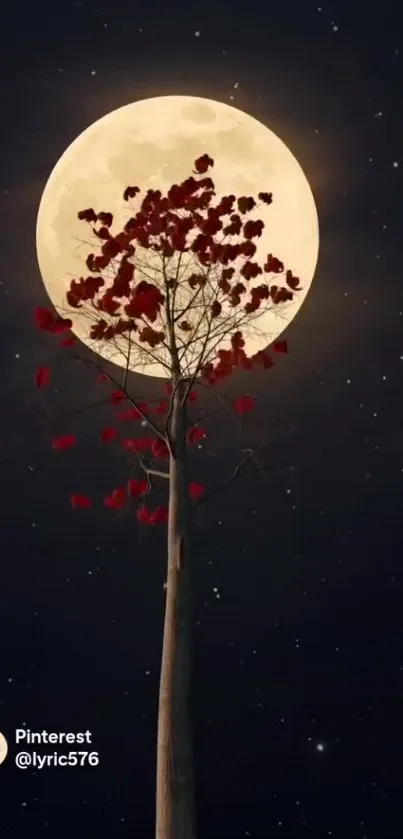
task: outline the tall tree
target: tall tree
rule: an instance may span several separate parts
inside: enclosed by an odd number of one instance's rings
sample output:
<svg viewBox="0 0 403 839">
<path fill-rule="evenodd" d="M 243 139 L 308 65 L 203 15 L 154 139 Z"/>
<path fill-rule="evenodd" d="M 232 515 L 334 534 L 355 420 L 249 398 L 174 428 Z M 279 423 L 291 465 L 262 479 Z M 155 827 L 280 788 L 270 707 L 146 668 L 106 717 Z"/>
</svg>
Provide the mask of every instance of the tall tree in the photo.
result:
<svg viewBox="0 0 403 839">
<path fill-rule="evenodd" d="M 217 385 L 236 368 L 251 370 L 256 364 L 268 369 L 274 361 L 265 349 L 248 356 L 246 340 L 258 336 L 258 319 L 266 310 L 291 301 L 300 281 L 271 253 L 262 266 L 253 259 L 257 248 L 253 240 L 262 235 L 264 222 L 247 216 L 262 203 L 271 204 L 272 193 L 260 192 L 257 198 L 231 195 L 217 199 L 213 180 L 206 174 L 214 162 L 206 153 L 195 161 L 193 173 L 179 185 L 174 184 L 164 196 L 160 190 L 148 190 L 142 200 L 139 187 L 127 186 L 123 201 L 134 199 L 134 212 L 120 231 L 113 232 L 113 213 L 86 208 L 77 215 L 90 226 L 97 245 L 85 260 L 90 275 L 72 280 L 66 294 L 66 311 L 59 313 L 39 307 L 34 314 L 40 330 L 62 336 L 61 344 L 79 360 L 93 368 L 113 389 L 108 398 L 116 408 L 115 425 L 101 429 L 102 443 L 117 442 L 133 457 L 141 475 L 129 478 L 102 501 L 106 507 L 117 510 L 133 502 L 140 525 L 167 524 L 167 559 L 166 600 L 158 715 L 156 798 L 156 839 L 195 839 L 197 833 L 194 786 L 190 702 L 191 625 L 190 608 L 190 575 L 194 554 L 192 537 L 195 505 L 208 497 L 203 486 L 189 475 L 189 448 L 207 436 L 202 413 L 193 418 L 204 388 L 212 390 L 222 402 L 226 397 Z M 135 391 L 138 380 L 134 372 L 145 364 L 158 364 L 166 374 L 165 397 L 156 404 L 142 401 Z M 76 310 L 81 326 L 86 317 L 88 342 L 94 350 L 93 357 L 80 353 L 73 333 L 72 310 Z M 151 508 L 147 500 L 155 480 L 165 481 L 168 489 L 168 504 Z M 245 448 L 231 479 L 250 471 L 246 468 L 258 451 Z M 232 404 L 236 415 L 253 409 L 254 397 L 241 393 Z M 65 434 L 52 440 L 53 449 L 66 450 L 77 442 L 73 434 Z M 72 508 L 89 508 L 94 499 L 77 492 L 70 496 Z M 41 389 L 50 382 L 50 370 L 45 366 L 36 371 L 36 384 Z M 146 428 L 148 432 L 129 435 L 121 432 L 126 422 Z M 121 377 L 105 358 L 117 359 L 123 369 Z M 274 342 L 273 350 L 286 353 L 286 341 Z"/>
</svg>

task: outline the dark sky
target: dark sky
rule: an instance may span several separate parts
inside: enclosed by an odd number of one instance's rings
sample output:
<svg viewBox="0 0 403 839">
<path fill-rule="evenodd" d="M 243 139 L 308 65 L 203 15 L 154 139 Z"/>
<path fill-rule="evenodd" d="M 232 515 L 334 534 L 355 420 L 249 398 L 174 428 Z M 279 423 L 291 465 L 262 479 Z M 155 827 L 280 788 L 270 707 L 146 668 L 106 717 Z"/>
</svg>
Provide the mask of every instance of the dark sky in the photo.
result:
<svg viewBox="0 0 403 839">
<path fill-rule="evenodd" d="M 245 445 L 265 434 L 270 440 L 268 480 L 241 481 L 203 514 L 195 579 L 196 654 L 195 663 L 197 770 L 201 839 L 301 839 L 387 839 L 403 835 L 401 796 L 403 670 L 401 536 L 403 464 L 403 336 L 402 245 L 403 53 L 401 13 L 397 3 L 295 2 L 202 3 L 54 2 L 7 3 L 1 22 L 1 99 L 2 105 L 0 197 L 1 229 L 1 412 L 0 729 L 12 741 L 14 727 L 53 731 L 91 731 L 101 764 L 92 768 L 16 769 L 14 743 L 0 773 L 2 836 L 152 837 L 153 833 L 156 712 L 163 610 L 164 532 L 140 533 L 133 516 L 106 515 L 102 507 L 79 516 L 68 507 L 68 494 L 78 484 L 96 496 L 123 480 L 125 460 L 100 450 L 95 438 L 110 409 L 81 414 L 71 423 L 82 445 L 58 458 L 48 444 L 59 414 L 97 400 L 89 379 L 68 360 L 56 364 L 55 392 L 42 401 L 32 384 L 36 365 L 53 361 L 54 349 L 32 326 L 32 307 L 47 303 L 35 258 L 35 218 L 44 183 L 62 151 L 85 127 L 109 111 L 143 97 L 183 93 L 231 102 L 265 123 L 287 143 L 306 171 L 317 201 L 322 236 L 319 264 L 311 293 L 286 335 L 290 351 L 273 370 L 253 377 L 259 407 L 245 424 Z M 229 472 L 240 443 L 223 423 L 212 430 L 211 446 L 200 454 L 200 470 L 209 485 Z M 245 386 L 238 378 L 232 391 Z"/>
</svg>

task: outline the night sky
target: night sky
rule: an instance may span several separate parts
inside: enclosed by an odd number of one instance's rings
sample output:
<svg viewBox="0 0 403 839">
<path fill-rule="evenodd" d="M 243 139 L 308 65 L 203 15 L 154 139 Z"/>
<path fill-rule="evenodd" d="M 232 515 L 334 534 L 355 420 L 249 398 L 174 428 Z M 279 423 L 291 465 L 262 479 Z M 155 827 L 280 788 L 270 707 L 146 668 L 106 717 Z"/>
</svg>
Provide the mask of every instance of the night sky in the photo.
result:
<svg viewBox="0 0 403 839">
<path fill-rule="evenodd" d="M 59 361 L 54 342 L 34 330 L 32 309 L 47 302 L 35 258 L 35 222 L 40 197 L 49 173 L 65 148 L 88 125 L 111 110 L 151 95 L 188 94 L 224 101 L 250 113 L 281 137 L 303 166 L 317 201 L 321 239 L 319 263 L 310 295 L 285 335 L 290 351 L 269 371 L 234 377 L 230 393 L 252 388 L 259 398 L 256 411 L 245 419 L 242 446 L 268 438 L 266 482 L 258 474 L 233 486 L 202 513 L 195 578 L 195 718 L 200 839 L 284 838 L 383 839 L 402 836 L 403 582 L 400 557 L 403 468 L 403 300 L 402 283 L 403 61 L 402 22 L 396 3 L 307 2 L 187 3 L 99 1 L 9 3 L 1 16 L 1 94 L 2 107 L 0 195 L 1 231 L 1 399 L 0 730 L 12 741 L 14 727 L 53 731 L 90 731 L 101 762 L 94 768 L 16 769 L 14 743 L 0 770 L 1 831 L 6 836 L 152 837 L 153 833 L 156 718 L 164 597 L 165 561 L 163 529 L 140 531 L 133 515 L 106 512 L 99 503 L 89 512 L 70 510 L 67 496 L 77 488 L 99 498 L 126 476 L 126 458 L 98 445 L 97 432 L 111 414 L 110 406 L 76 413 L 103 398 L 89 375 L 66 357 Z M 198 453 L 198 475 L 209 488 L 232 472 L 240 445 L 239 432 L 223 420 L 212 429 L 208 446 Z M 81 445 L 59 457 L 50 449 L 49 437 L 67 430 L 76 433 Z M 38 364 L 52 364 L 55 378 L 45 399 L 32 381 Z M 147 396 L 157 396 L 162 386 L 146 383 Z"/>
</svg>

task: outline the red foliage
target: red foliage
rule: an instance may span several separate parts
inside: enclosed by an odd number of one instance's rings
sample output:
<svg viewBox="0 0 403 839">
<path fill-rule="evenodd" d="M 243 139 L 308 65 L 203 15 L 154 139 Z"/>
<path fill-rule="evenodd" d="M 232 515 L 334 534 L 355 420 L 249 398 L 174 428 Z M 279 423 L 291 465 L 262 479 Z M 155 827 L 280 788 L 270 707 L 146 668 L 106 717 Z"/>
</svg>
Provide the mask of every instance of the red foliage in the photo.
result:
<svg viewBox="0 0 403 839">
<path fill-rule="evenodd" d="M 136 518 L 140 524 L 147 524 L 153 526 L 160 523 L 166 523 L 168 519 L 168 507 L 164 505 L 160 505 L 150 512 L 144 504 L 136 510 Z"/>
<path fill-rule="evenodd" d="M 148 523 L 153 526 L 159 523 L 166 523 L 168 520 L 168 507 L 165 505 L 160 505 L 155 508 L 149 515 L 148 519 Z"/>
<path fill-rule="evenodd" d="M 195 170 L 198 174 L 204 174 L 208 169 L 214 165 L 214 161 L 208 154 L 204 154 L 195 160 L 194 164 Z"/>
<path fill-rule="evenodd" d="M 136 186 L 127 186 L 125 190 L 123 195 L 123 199 L 128 202 L 129 198 L 131 198 L 136 196 L 140 191 L 140 188 Z"/>
<path fill-rule="evenodd" d="M 129 479 L 127 485 L 127 489 L 128 495 L 132 498 L 137 498 L 146 493 L 149 488 L 149 484 L 147 480 L 143 480 Z"/>
<path fill-rule="evenodd" d="M 111 509 L 119 509 L 126 505 L 126 490 L 123 486 L 118 488 L 114 489 L 111 495 L 104 498 L 103 501 L 103 505 Z"/>
<path fill-rule="evenodd" d="M 259 192 L 257 197 L 228 195 L 215 200 L 215 184 L 208 172 L 215 162 L 207 153 L 195 159 L 193 174 L 178 184 L 173 184 L 164 196 L 160 190 L 149 189 L 141 198 L 137 210 L 120 231 L 112 231 L 113 215 L 106 211 L 97 212 L 92 208 L 81 210 L 77 216 L 88 223 L 97 239 L 97 252 L 89 254 L 86 260 L 89 276 L 72 279 L 66 296 L 68 305 L 76 310 L 89 305 L 96 314 L 89 326 L 89 338 L 98 341 L 112 341 L 120 335 L 132 339 L 137 348 L 143 343 L 153 349 L 169 341 L 162 327 L 166 296 L 172 304 L 182 300 L 180 292 L 175 298 L 177 287 L 184 284 L 185 304 L 174 325 L 183 333 L 193 334 L 193 311 L 207 299 L 205 313 L 208 321 L 239 307 L 239 312 L 228 314 L 236 324 L 265 306 L 291 301 L 300 288 L 299 279 L 270 253 L 262 267 L 256 260 L 257 247 L 254 241 L 263 235 L 264 221 L 244 218 L 257 206 L 257 200 L 269 206 L 273 199 L 272 192 Z M 274 364 L 271 356 L 264 350 L 247 357 L 242 331 L 232 334 L 229 350 L 217 347 L 214 360 L 208 362 L 200 372 L 211 385 L 230 374 L 234 368 L 249 370 L 256 364 L 268 369 Z M 187 252 L 195 264 L 195 271 L 189 276 L 175 270 L 163 274 L 165 295 L 156 283 L 140 278 L 142 261 L 136 268 L 132 258 L 140 248 L 156 252 L 166 266 L 171 257 Z M 129 452 L 146 452 L 154 458 L 169 457 L 169 445 L 157 435 L 151 437 L 126 437 L 121 440 L 122 448 Z M 150 490 L 150 481 L 130 479 L 125 487 L 119 487 L 103 500 L 105 507 L 120 509 L 129 498 L 139 498 Z M 72 321 L 40 306 L 35 312 L 35 324 L 43 331 L 55 334 L 67 333 L 72 327 Z M 137 420 L 146 416 L 149 410 L 162 417 L 170 407 L 166 398 L 150 408 L 145 402 L 117 413 L 118 420 Z M 136 511 L 137 521 L 151 525 L 167 521 L 167 506 L 158 506 L 152 512 L 143 505 Z M 234 410 L 239 416 L 251 411 L 255 403 L 254 397 L 245 394 L 234 401 Z M 196 424 L 188 429 L 186 440 L 189 445 L 196 444 L 206 437 L 205 430 Z M 53 439 L 52 446 L 57 452 L 69 448 L 76 440 L 72 434 Z M 86 496 L 75 493 L 69 497 L 73 508 L 88 508 L 93 501 Z M 256 286 L 249 282 L 264 274 L 284 274 L 284 287 L 275 284 L 267 277 Z M 42 366 L 35 374 L 36 386 L 41 388 L 49 383 L 49 369 Z M 205 487 L 195 481 L 188 486 L 189 497 L 196 501 L 204 495 Z M 101 442 L 107 443 L 119 436 L 116 427 L 104 427 L 100 433 Z M 111 392 L 109 399 L 112 405 L 119 406 L 128 398 L 122 389 Z M 123 194 L 125 202 L 141 193 L 138 186 L 127 186 Z M 287 352 L 287 341 L 274 341 L 272 351 L 282 354 Z M 71 347 L 76 339 L 70 335 L 60 342 L 60 346 Z M 167 397 L 172 397 L 172 382 L 165 382 L 164 387 Z M 192 389 L 188 395 L 189 402 L 196 401 L 196 392 Z M 214 287 L 217 293 L 204 298 L 204 287 L 209 293 Z M 219 332 L 214 324 L 212 328 L 213 337 Z M 207 350 L 203 357 L 211 358 L 212 352 Z M 110 380 L 107 374 L 101 374 L 101 380 Z"/>
<path fill-rule="evenodd" d="M 178 326 L 183 331 L 188 332 L 192 330 L 192 326 L 185 320 L 184 320 L 180 322 Z"/>
<path fill-rule="evenodd" d="M 165 300 L 164 296 L 157 287 L 146 281 L 142 280 L 136 287 L 132 293 L 130 301 L 125 307 L 126 314 L 135 318 L 140 318 L 145 315 L 152 323 L 156 320 L 161 307 Z"/>
<path fill-rule="evenodd" d="M 282 273 L 284 270 L 284 264 L 279 260 L 271 254 L 267 255 L 267 260 L 264 266 L 264 270 L 268 273 Z"/>
<path fill-rule="evenodd" d="M 93 208 L 89 208 L 78 212 L 77 216 L 79 220 L 83 220 L 89 222 L 89 223 L 96 222 L 98 217 Z"/>
<path fill-rule="evenodd" d="M 165 332 L 161 331 L 154 330 L 151 326 L 145 326 L 139 333 L 139 340 L 142 342 L 147 343 L 153 348 L 154 348 L 163 342 L 165 337 Z"/>
<path fill-rule="evenodd" d="M 76 493 L 70 494 L 70 502 L 73 509 L 87 509 L 92 506 L 92 500 L 88 496 Z"/>
<path fill-rule="evenodd" d="M 234 410 L 236 414 L 241 415 L 250 412 L 254 408 L 255 402 L 255 398 L 249 395 L 245 395 L 237 398 L 234 403 Z"/>
<path fill-rule="evenodd" d="M 187 442 L 190 444 L 198 444 L 201 440 L 206 438 L 206 431 L 199 426 L 194 426 L 188 430 L 187 435 Z"/>
<path fill-rule="evenodd" d="M 106 427 L 101 430 L 100 434 L 100 438 L 102 443 L 106 443 L 110 442 L 115 439 L 118 433 L 116 429 L 112 427 Z"/>
<path fill-rule="evenodd" d="M 36 307 L 34 315 L 35 322 L 39 330 L 55 334 L 60 334 L 71 329 L 72 325 L 73 325 L 71 319 L 61 317 L 47 309 L 42 307 Z"/>
<path fill-rule="evenodd" d="M 250 211 L 255 207 L 256 203 L 254 197 L 247 197 L 243 196 L 237 199 L 237 204 L 239 212 L 243 215 Z"/>
<path fill-rule="evenodd" d="M 50 380 L 50 372 L 49 367 L 45 366 L 41 366 L 43 367 L 38 368 L 35 374 L 35 381 L 37 388 L 41 389 L 45 387 L 49 384 Z"/>
<path fill-rule="evenodd" d="M 169 449 L 165 441 L 160 438 L 153 441 L 150 448 L 151 452 L 156 459 L 165 458 L 169 456 Z"/>
<path fill-rule="evenodd" d="M 205 491 L 205 487 L 199 483 L 195 482 L 190 482 L 188 489 L 189 497 L 193 500 L 197 500 L 202 497 Z"/>
<path fill-rule="evenodd" d="M 71 434 L 68 434 L 61 436 L 52 440 L 52 448 L 57 451 L 63 451 L 68 449 L 72 447 L 76 442 L 76 437 Z"/>
<path fill-rule="evenodd" d="M 243 234 L 245 238 L 249 240 L 255 237 L 261 237 L 264 227 L 263 221 L 259 220 L 248 220 L 243 227 Z"/>
<path fill-rule="evenodd" d="M 142 524 L 149 524 L 150 514 L 146 506 L 143 505 L 137 509 L 136 512 L 136 517 L 139 523 Z"/>
<path fill-rule="evenodd" d="M 268 205 L 272 204 L 273 198 L 272 193 L 264 192 L 259 192 L 258 195 L 259 200 Z"/>
<path fill-rule="evenodd" d="M 286 273 L 286 282 L 289 287 L 293 290 L 297 290 L 299 287 L 300 279 L 293 275 L 291 270 L 287 270 Z"/>
<path fill-rule="evenodd" d="M 110 401 L 114 406 L 118 405 L 123 401 L 127 398 L 126 397 L 125 393 L 121 390 L 116 390 L 111 393 L 110 397 Z"/>
</svg>

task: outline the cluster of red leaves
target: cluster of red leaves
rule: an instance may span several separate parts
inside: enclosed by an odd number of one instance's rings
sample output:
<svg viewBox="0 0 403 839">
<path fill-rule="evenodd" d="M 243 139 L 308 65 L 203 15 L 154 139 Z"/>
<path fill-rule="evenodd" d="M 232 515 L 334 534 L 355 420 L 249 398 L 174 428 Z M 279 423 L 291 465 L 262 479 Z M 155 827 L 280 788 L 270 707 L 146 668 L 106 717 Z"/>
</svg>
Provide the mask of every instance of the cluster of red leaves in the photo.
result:
<svg viewBox="0 0 403 839">
<path fill-rule="evenodd" d="M 231 338 L 231 348 L 217 350 L 217 363 L 209 362 L 201 369 L 201 375 L 210 385 L 214 385 L 219 380 L 229 376 L 234 368 L 238 368 L 249 371 L 255 366 L 262 366 L 266 369 L 270 368 L 274 364 L 273 360 L 267 351 L 260 351 L 249 357 L 245 351 L 245 341 L 241 331 L 237 331 Z M 274 352 L 283 354 L 287 352 L 287 341 L 276 341 L 271 345 Z M 259 294 L 259 286 L 255 291 Z"/>
<path fill-rule="evenodd" d="M 107 341 L 125 333 L 135 332 L 139 341 L 153 348 L 165 342 L 165 333 L 155 325 L 165 301 L 165 295 L 154 284 L 143 279 L 137 281 L 135 265 L 132 260 L 138 247 L 158 252 L 168 261 L 172 256 L 188 251 L 195 256 L 202 269 L 184 280 L 192 291 L 206 284 L 205 267 L 218 266 L 218 293 L 210 308 L 210 318 L 225 317 L 224 303 L 234 308 L 240 306 L 246 315 L 256 313 L 264 302 L 276 304 L 292 300 L 295 291 L 299 290 L 299 279 L 270 253 L 262 266 L 253 260 L 257 250 L 254 240 L 262 236 L 264 224 L 260 219 L 248 219 L 246 215 L 258 206 L 254 197 L 226 195 L 214 204 L 215 184 L 206 173 L 215 163 L 207 153 L 195 161 L 193 174 L 181 183 L 173 185 L 164 196 L 160 190 L 148 190 L 142 200 L 138 211 L 117 234 L 112 234 L 113 215 L 105 211 L 97 213 L 91 208 L 79 212 L 78 217 L 89 224 L 100 243 L 100 252 L 89 254 L 85 263 L 90 275 L 72 280 L 67 293 L 69 307 L 78 309 L 88 302 L 100 315 L 90 329 L 91 339 Z M 275 363 L 266 351 L 260 351 L 251 357 L 247 356 L 242 331 L 232 335 L 230 349 L 218 349 L 216 360 L 205 365 L 200 374 L 212 385 L 236 368 L 250 370 L 257 364 L 267 369 Z M 157 459 L 169 457 L 168 444 L 162 438 L 125 436 L 121 440 L 122 447 L 129 452 L 146 453 Z M 103 502 L 107 508 L 120 509 L 132 498 L 139 498 L 150 489 L 149 480 L 137 481 L 133 479 L 124 487 L 117 487 Z M 43 331 L 58 335 L 68 332 L 73 326 L 72 321 L 44 308 L 36 308 L 35 323 Z M 164 505 L 150 510 L 143 504 L 135 513 L 139 522 L 152 525 L 167 521 L 168 509 Z M 117 413 L 117 419 L 124 422 L 144 418 L 150 408 L 145 402 Z M 253 396 L 246 394 L 236 398 L 233 408 L 236 414 L 242 415 L 252 410 L 256 401 Z M 66 434 L 51 441 L 53 449 L 59 452 L 71 448 L 76 442 L 74 435 Z M 196 424 L 187 431 L 187 444 L 196 444 L 206 437 L 206 431 Z M 36 371 L 35 379 L 38 389 L 50 383 L 50 368 L 42 366 Z M 69 499 L 74 509 L 91 507 L 92 501 L 88 496 L 75 493 Z M 112 425 L 100 430 L 101 443 L 109 443 L 117 438 L 119 431 Z M 265 275 L 285 275 L 285 287 L 271 282 L 271 278 L 255 286 L 249 282 Z M 204 486 L 192 481 L 188 488 L 189 496 L 194 502 L 204 495 Z M 114 390 L 110 396 L 111 405 L 118 407 L 128 398 L 122 390 Z M 137 186 L 127 186 L 123 196 L 125 202 L 141 191 Z M 278 353 L 287 353 L 286 341 L 276 341 L 271 348 Z M 169 405 L 164 399 L 152 410 L 162 415 L 167 413 Z M 260 192 L 257 200 L 269 206 L 272 201 L 272 193 Z M 112 265 L 113 280 L 107 284 L 101 272 Z M 193 329 L 186 319 L 177 324 L 184 333 Z M 73 345 L 74 337 L 69 335 L 60 342 L 67 347 Z M 242 259 L 238 278 L 233 262 Z M 196 393 L 192 390 L 188 397 L 190 402 L 196 401 Z M 172 386 L 168 383 L 165 387 L 168 398 L 172 392 Z M 176 280 L 169 280 L 168 287 L 174 287 Z"/>
<path fill-rule="evenodd" d="M 130 498 L 138 499 L 149 491 L 150 486 L 147 480 L 141 481 L 133 479 L 128 481 L 127 485 L 115 488 L 110 495 L 103 498 L 103 505 L 109 509 L 116 510 L 124 508 L 127 504 Z M 148 509 L 146 505 L 142 504 L 136 511 L 136 517 L 139 523 L 153 526 L 157 524 L 163 524 L 167 522 L 168 518 L 168 507 L 165 505 L 160 505 L 152 510 Z M 70 503 L 73 509 L 87 509 L 92 506 L 92 499 L 87 496 L 76 493 L 70 495 Z M 197 501 L 204 495 L 205 489 L 203 485 L 194 481 L 189 483 L 188 488 L 188 493 L 191 500 Z"/>
<path fill-rule="evenodd" d="M 252 240 L 262 235 L 264 224 L 260 219 L 251 220 L 245 217 L 258 205 L 254 197 L 248 196 L 225 195 L 214 204 L 215 182 L 206 174 L 215 161 L 206 153 L 194 161 L 194 173 L 179 184 L 173 184 L 164 196 L 160 190 L 147 190 L 135 215 L 128 220 L 120 232 L 112 235 L 113 214 L 105 211 L 97 213 L 91 208 L 80 211 L 78 217 L 89 224 L 101 244 L 100 254 L 89 253 L 86 262 L 90 275 L 71 282 L 67 295 L 70 307 L 77 308 L 90 301 L 96 310 L 108 316 L 112 321 L 101 316 L 91 328 L 90 337 L 97 340 L 110 340 L 116 335 L 134 331 L 138 332 L 140 341 L 154 348 L 164 341 L 164 332 L 148 325 L 140 327 L 138 321 L 146 317 L 151 325 L 156 321 L 165 299 L 160 290 L 151 282 L 144 280 L 136 283 L 135 268 L 131 260 L 138 247 L 159 252 L 167 259 L 178 253 L 189 251 L 195 254 L 201 266 L 223 265 L 219 288 L 223 301 L 215 300 L 210 313 L 217 318 L 221 313 L 224 299 L 232 306 L 243 305 L 246 313 L 256 312 L 264 299 L 277 304 L 292 299 L 294 291 L 298 289 L 298 279 L 289 271 L 285 272 L 286 288 L 268 284 L 252 290 L 248 299 L 240 297 L 248 293 L 243 281 L 232 284 L 234 269 L 226 267 L 240 257 L 245 259 L 239 272 L 246 283 L 264 273 L 277 274 L 284 272 L 284 265 L 270 253 L 263 267 L 252 260 L 257 247 Z M 41 310 L 37 325 L 48 331 L 62 331 L 71 327 L 71 321 L 55 318 L 45 310 Z M 118 256 L 119 262 L 113 264 L 114 280 L 106 287 L 102 273 Z M 187 281 L 191 289 L 205 282 L 205 276 L 195 273 Z M 127 186 L 122 197 L 126 201 L 140 193 L 139 186 Z M 272 203 L 272 193 L 260 192 L 257 200 L 268 205 Z M 191 331 L 191 325 L 185 320 L 178 325 L 184 331 Z M 241 237 L 236 243 L 227 238 L 234 236 Z"/>
<path fill-rule="evenodd" d="M 113 214 L 105 211 L 97 213 L 91 208 L 78 212 L 78 218 L 90 224 L 101 244 L 101 252 L 97 255 L 90 253 L 86 261 L 91 275 L 72 280 L 67 295 L 68 304 L 75 309 L 89 301 L 101 315 L 90 328 L 90 337 L 95 340 L 111 340 L 114 336 L 136 331 L 139 341 L 154 349 L 165 341 L 164 331 L 154 326 L 165 300 L 164 294 L 154 284 L 143 279 L 136 283 L 134 264 L 130 261 L 138 246 L 160 252 L 168 259 L 176 253 L 187 251 L 195 253 L 201 266 L 222 265 L 218 287 L 222 299 L 215 299 L 210 308 L 211 318 L 221 317 L 224 302 L 233 307 L 241 306 L 246 314 L 255 314 L 264 302 L 280 303 L 292 300 L 294 292 L 299 289 L 299 281 L 289 269 L 285 273 L 285 287 L 268 281 L 248 288 L 248 283 L 264 273 L 278 275 L 284 273 L 284 264 L 270 253 L 263 267 L 253 260 L 257 245 L 251 240 L 262 236 L 264 221 L 248 219 L 246 215 L 258 205 L 254 197 L 229 195 L 222 197 L 214 206 L 215 186 L 213 180 L 204 174 L 214 165 L 213 159 L 206 153 L 194 162 L 194 174 L 169 189 L 165 196 L 158 190 L 149 189 L 143 197 L 138 213 L 127 221 L 122 231 L 112 236 Z M 255 363 L 269 368 L 273 363 L 269 355 L 261 351 L 249 359 L 246 355 L 241 332 L 232 336 L 232 350 L 218 350 L 216 361 L 205 366 L 203 374 L 211 385 L 237 367 L 250 370 Z M 40 330 L 60 335 L 72 328 L 72 321 L 43 308 L 36 308 L 35 321 Z M 35 374 L 37 388 L 43 388 L 50 382 L 49 368 L 41 367 Z M 113 269 L 114 279 L 107 289 L 102 273 L 118 256 L 119 262 Z M 202 271 L 187 278 L 190 289 L 205 284 L 206 278 Z M 127 186 L 123 196 L 125 201 L 141 192 L 137 186 Z M 257 200 L 268 205 L 272 203 L 272 193 L 260 192 Z M 235 268 L 230 263 L 240 257 L 244 259 L 237 280 Z M 190 331 L 193 327 L 185 320 L 178 324 L 183 331 Z M 110 398 L 114 405 L 125 395 L 117 393 Z M 64 346 L 70 346 L 75 338 L 69 337 L 62 341 Z M 241 237 L 235 244 L 226 237 Z M 220 242 L 214 238 L 219 233 Z"/>
</svg>

